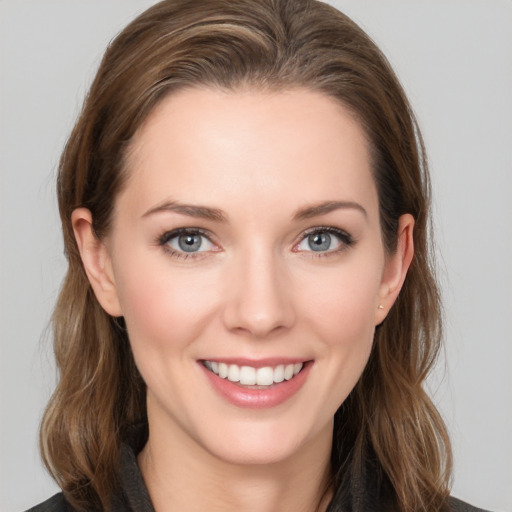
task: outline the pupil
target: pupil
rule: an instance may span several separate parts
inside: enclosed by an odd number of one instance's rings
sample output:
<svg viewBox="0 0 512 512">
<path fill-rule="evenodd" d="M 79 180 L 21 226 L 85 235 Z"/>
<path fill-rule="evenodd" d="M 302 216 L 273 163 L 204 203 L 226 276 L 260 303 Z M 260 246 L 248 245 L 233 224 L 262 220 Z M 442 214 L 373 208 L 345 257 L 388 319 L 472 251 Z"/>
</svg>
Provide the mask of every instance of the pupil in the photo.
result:
<svg viewBox="0 0 512 512">
<path fill-rule="evenodd" d="M 331 242 L 331 236 L 327 233 L 316 233 L 309 236 L 308 240 L 310 247 L 313 251 L 325 251 L 329 249 Z"/>
<path fill-rule="evenodd" d="M 192 252 L 196 251 L 200 248 L 201 244 L 201 239 L 199 235 L 186 234 L 180 236 L 178 240 L 180 248 L 181 249 L 186 252 Z"/>
</svg>

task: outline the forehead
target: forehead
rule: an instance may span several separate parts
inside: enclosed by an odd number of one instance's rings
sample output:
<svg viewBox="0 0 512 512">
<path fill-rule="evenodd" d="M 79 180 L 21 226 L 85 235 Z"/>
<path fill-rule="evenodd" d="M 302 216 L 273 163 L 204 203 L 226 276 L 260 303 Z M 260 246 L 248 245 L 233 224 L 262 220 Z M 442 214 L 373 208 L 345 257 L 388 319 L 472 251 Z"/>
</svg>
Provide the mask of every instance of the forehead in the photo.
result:
<svg viewBox="0 0 512 512">
<path fill-rule="evenodd" d="M 160 103 L 135 135 L 128 160 L 128 185 L 121 195 L 137 194 L 139 204 L 162 200 L 167 196 L 189 202 L 221 202 L 220 206 L 225 207 L 238 202 L 255 204 L 260 207 L 278 201 L 284 206 L 290 203 L 347 199 L 376 197 L 370 165 L 369 151 L 365 133 L 353 114 L 339 102 L 323 94 L 302 89 L 280 92 L 266 92 L 251 90 L 228 92 L 203 88 L 185 90 L 167 97 Z"/>
</svg>

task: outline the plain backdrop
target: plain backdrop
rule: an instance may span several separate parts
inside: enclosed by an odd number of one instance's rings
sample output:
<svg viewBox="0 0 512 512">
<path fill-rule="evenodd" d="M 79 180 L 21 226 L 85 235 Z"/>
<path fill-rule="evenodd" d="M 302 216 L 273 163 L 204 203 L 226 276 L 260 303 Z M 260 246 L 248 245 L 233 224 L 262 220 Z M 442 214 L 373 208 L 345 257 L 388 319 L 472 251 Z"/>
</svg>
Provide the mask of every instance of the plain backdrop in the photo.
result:
<svg viewBox="0 0 512 512">
<path fill-rule="evenodd" d="M 446 316 L 446 357 L 431 380 L 430 390 L 448 422 L 455 453 L 454 495 L 493 511 L 512 511 L 512 228 L 512 2 L 508 0 L 349 0 L 332 2 L 360 23 L 383 49 L 399 74 L 420 121 L 428 148 L 435 195 L 434 213 Z M 136 14 L 154 2 L 141 0 L 0 0 L 0 441 L 0 511 L 5 512 L 25 510 L 58 490 L 44 471 L 38 453 L 37 432 L 42 410 L 55 382 L 50 339 L 45 332 L 65 268 L 54 189 L 57 160 L 107 42 Z"/>
</svg>

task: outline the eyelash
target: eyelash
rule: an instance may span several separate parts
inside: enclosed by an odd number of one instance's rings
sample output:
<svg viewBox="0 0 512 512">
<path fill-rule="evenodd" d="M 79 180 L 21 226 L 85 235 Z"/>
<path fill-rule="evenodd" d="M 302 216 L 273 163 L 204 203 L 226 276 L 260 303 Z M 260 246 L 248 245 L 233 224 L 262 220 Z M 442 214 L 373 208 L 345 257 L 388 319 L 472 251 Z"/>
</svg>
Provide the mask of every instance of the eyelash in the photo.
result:
<svg viewBox="0 0 512 512">
<path fill-rule="evenodd" d="M 303 252 L 307 252 L 309 257 L 329 257 L 340 253 L 354 246 L 356 242 L 353 236 L 344 230 L 330 226 L 316 226 L 305 231 L 300 237 L 299 241 L 294 244 L 294 248 L 304 241 L 310 236 L 316 234 L 321 234 L 325 233 L 336 236 L 339 240 L 341 244 L 339 248 L 323 251 L 316 252 L 312 250 Z M 301 252 L 296 250 L 293 252 Z"/>
<path fill-rule="evenodd" d="M 172 248 L 168 245 L 169 241 L 182 235 L 199 235 L 207 239 L 211 243 L 215 245 L 211 240 L 211 235 L 208 231 L 197 228 L 181 228 L 166 232 L 157 238 L 157 244 L 162 246 L 163 250 L 173 257 L 179 259 L 197 258 L 203 255 L 204 251 L 198 252 L 192 252 L 188 253 L 183 251 L 178 251 Z"/>
<path fill-rule="evenodd" d="M 341 246 L 335 249 L 324 251 L 302 251 L 313 257 L 327 257 L 341 252 L 355 245 L 356 241 L 350 234 L 341 229 L 330 226 L 316 226 L 305 231 L 301 235 L 298 241 L 294 243 L 294 252 L 303 252 L 295 248 L 313 234 L 321 234 L 326 233 L 330 235 L 334 235 L 339 239 Z M 211 233 L 205 230 L 198 228 L 181 228 L 166 232 L 159 236 L 156 241 L 158 245 L 162 247 L 165 252 L 178 259 L 199 258 L 207 251 L 191 252 L 177 251 L 169 246 L 169 241 L 182 235 L 199 235 L 206 238 L 211 244 L 216 245 L 211 240 Z"/>
</svg>

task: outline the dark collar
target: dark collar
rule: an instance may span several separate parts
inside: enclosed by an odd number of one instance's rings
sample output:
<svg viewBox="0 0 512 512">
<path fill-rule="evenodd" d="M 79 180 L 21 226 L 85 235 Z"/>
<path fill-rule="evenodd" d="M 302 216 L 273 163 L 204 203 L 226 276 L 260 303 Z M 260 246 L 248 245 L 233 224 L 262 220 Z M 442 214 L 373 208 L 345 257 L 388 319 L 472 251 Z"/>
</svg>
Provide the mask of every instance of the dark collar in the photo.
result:
<svg viewBox="0 0 512 512">
<path fill-rule="evenodd" d="M 129 441 L 130 444 L 122 444 L 120 454 L 119 486 L 119 490 L 113 502 L 113 512 L 155 512 L 152 503 L 137 462 L 137 455 L 144 445 L 147 439 L 147 429 L 139 429 L 136 433 Z"/>
</svg>

